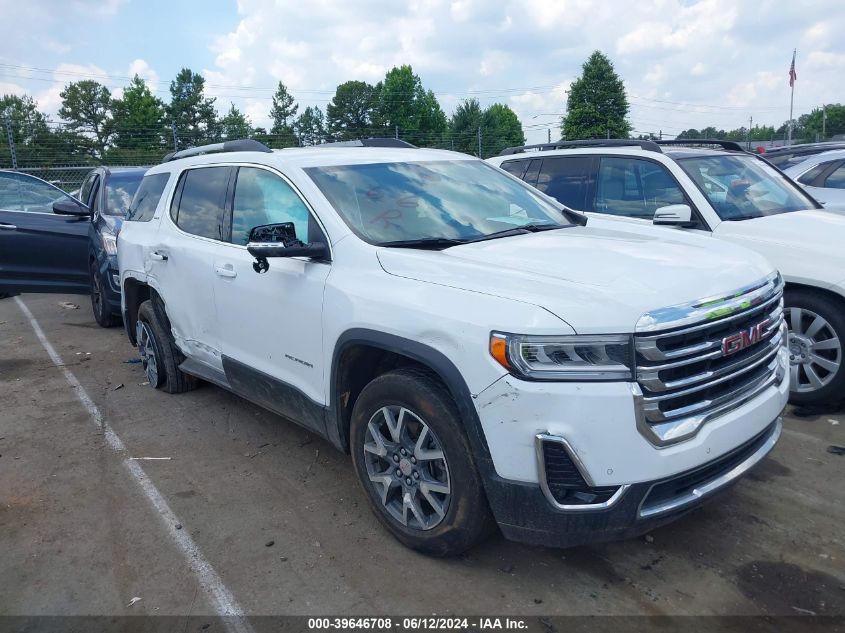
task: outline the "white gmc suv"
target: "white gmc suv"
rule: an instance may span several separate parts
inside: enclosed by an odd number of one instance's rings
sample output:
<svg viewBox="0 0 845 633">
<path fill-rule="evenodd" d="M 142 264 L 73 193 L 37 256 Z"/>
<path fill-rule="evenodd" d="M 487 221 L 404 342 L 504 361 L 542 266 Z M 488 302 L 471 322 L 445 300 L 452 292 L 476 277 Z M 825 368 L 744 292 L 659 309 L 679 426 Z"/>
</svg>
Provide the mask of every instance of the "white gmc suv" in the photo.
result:
<svg viewBox="0 0 845 633">
<path fill-rule="evenodd" d="M 760 253 L 776 266 L 785 279 L 786 320 L 789 331 L 791 402 L 800 405 L 827 405 L 845 397 L 845 254 L 845 216 L 823 211 L 820 204 L 763 158 L 742 151 L 740 146 L 730 141 L 696 140 L 654 142 L 612 139 L 562 142 L 511 148 L 488 160 L 571 209 L 646 226 L 653 223 L 745 246 Z"/>
<path fill-rule="evenodd" d="M 781 277 L 764 258 L 738 247 L 680 233 L 591 218 L 569 211 L 483 161 L 451 152 L 400 147 L 401 142 L 371 138 L 353 145 L 272 151 L 251 140 L 183 151 L 148 171 L 131 206 L 118 246 L 126 330 L 139 350 L 150 385 L 175 394 L 207 380 L 301 424 L 351 454 L 355 471 L 378 518 L 402 543 L 433 555 L 457 554 L 479 541 L 496 521 L 507 538 L 557 547 L 634 536 L 675 518 L 733 482 L 766 455 L 778 440 L 789 387 Z"/>
</svg>

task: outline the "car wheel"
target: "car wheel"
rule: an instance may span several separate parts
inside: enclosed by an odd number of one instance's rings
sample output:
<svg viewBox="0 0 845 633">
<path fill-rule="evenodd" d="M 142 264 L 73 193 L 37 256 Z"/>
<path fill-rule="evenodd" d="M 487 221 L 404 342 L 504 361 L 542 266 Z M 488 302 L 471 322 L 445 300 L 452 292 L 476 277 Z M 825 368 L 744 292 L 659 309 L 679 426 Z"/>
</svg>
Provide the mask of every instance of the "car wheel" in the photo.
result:
<svg viewBox="0 0 845 633">
<path fill-rule="evenodd" d="M 90 273 L 91 299 L 94 316 L 97 323 L 102 327 L 106 328 L 113 327 L 116 323 L 116 319 L 113 313 L 109 309 L 102 284 L 102 281 L 95 262 L 92 262 Z"/>
<path fill-rule="evenodd" d="M 799 405 L 813 405 L 827 403 L 845 396 L 845 363 L 843 357 L 843 344 L 845 340 L 845 312 L 840 304 L 835 300 L 815 292 L 804 290 L 788 290 L 784 296 L 785 316 L 789 329 L 788 343 L 790 356 L 791 395 L 790 402 Z"/>
<path fill-rule="evenodd" d="M 380 521 L 399 541 L 411 548 L 430 555 L 449 556 L 457 555 L 479 542 L 490 533 L 493 522 L 469 443 L 454 401 L 443 385 L 429 374 L 419 370 L 406 368 L 393 371 L 376 378 L 363 389 L 353 408 L 350 435 L 354 467 L 373 510 Z"/>
<path fill-rule="evenodd" d="M 156 388 L 160 387 L 169 393 L 181 393 L 195 389 L 199 381 L 194 377 L 184 373 L 178 367 L 184 360 L 184 356 L 176 346 L 171 333 L 169 323 L 163 309 L 159 309 L 150 299 L 140 305 L 136 325 L 136 340 L 140 355 L 143 369 L 150 386 Z"/>
</svg>

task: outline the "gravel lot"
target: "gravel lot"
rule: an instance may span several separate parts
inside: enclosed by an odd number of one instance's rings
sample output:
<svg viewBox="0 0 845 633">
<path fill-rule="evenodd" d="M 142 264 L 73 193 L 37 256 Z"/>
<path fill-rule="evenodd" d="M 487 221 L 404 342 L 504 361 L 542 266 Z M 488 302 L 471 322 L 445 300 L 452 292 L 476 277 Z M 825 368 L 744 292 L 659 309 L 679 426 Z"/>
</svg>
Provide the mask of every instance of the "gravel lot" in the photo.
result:
<svg viewBox="0 0 845 633">
<path fill-rule="evenodd" d="M 28 295 L 22 298 L 69 372 L 77 379 L 113 433 L 105 432 L 52 360 L 15 298 L 0 300 L 0 569 L 0 614 L 212 615 L 227 605 L 250 615 L 285 614 L 596 614 L 653 615 L 726 614 L 845 615 L 845 457 L 827 452 L 829 445 L 845 445 L 845 414 L 842 410 L 806 417 L 787 416 L 782 440 L 768 459 L 733 490 L 681 520 L 642 539 L 563 551 L 518 545 L 497 536 L 457 560 L 432 560 L 405 549 L 378 526 L 355 479 L 349 458 L 302 429 L 212 385 L 176 397 L 149 389 L 122 328 L 103 330 L 94 323 L 86 296 Z"/>
</svg>

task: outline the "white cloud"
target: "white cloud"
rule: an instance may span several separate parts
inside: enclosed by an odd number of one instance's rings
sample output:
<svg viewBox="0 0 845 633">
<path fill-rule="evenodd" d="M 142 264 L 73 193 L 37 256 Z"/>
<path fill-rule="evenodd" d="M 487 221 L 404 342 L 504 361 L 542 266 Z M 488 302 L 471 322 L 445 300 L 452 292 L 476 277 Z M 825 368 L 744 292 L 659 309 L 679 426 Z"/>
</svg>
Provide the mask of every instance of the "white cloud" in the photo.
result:
<svg viewBox="0 0 845 633">
<path fill-rule="evenodd" d="M 127 74 L 130 78 L 137 74 L 142 79 L 143 79 L 149 89 L 154 92 L 158 90 L 159 84 L 159 74 L 153 69 L 152 69 L 146 61 L 142 59 L 135 59 L 130 64 L 128 68 Z"/>
</svg>

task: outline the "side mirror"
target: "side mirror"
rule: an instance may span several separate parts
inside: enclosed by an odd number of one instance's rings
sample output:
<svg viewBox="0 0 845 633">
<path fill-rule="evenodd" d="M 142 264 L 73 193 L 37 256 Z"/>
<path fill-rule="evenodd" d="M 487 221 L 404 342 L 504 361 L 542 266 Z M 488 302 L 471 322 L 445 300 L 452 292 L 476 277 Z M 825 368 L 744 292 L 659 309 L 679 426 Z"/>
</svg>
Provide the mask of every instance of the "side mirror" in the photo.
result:
<svg viewBox="0 0 845 633">
<path fill-rule="evenodd" d="M 296 238 L 294 223 L 287 223 L 273 224 L 254 227 L 250 232 L 247 248 L 248 252 L 256 258 L 253 268 L 259 273 L 266 272 L 269 268 L 268 258 L 281 257 L 307 257 L 317 259 L 322 259 L 328 257 L 328 246 L 322 242 L 316 242 L 305 244 Z"/>
<path fill-rule="evenodd" d="M 692 211 L 690 206 L 685 204 L 673 204 L 656 209 L 653 219 L 653 224 L 661 226 L 670 226 L 689 227 L 695 225 L 692 221 Z"/>
<path fill-rule="evenodd" d="M 68 197 L 53 202 L 52 207 L 55 214 L 80 217 L 86 217 L 90 216 L 90 211 L 85 204 L 72 198 Z"/>
</svg>

